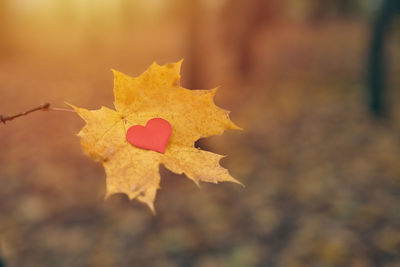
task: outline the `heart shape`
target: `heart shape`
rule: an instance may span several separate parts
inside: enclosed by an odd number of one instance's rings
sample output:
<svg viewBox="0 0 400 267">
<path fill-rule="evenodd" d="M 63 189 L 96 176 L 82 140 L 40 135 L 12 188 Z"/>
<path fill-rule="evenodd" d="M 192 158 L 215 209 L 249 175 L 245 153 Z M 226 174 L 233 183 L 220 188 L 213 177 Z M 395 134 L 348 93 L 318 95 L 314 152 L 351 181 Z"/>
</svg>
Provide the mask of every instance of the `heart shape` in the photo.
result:
<svg viewBox="0 0 400 267">
<path fill-rule="evenodd" d="M 128 130 L 126 134 L 126 138 L 128 142 L 135 146 L 143 149 L 152 150 L 157 152 L 164 153 L 166 147 L 168 143 L 171 133 L 172 128 L 169 122 L 161 118 L 151 118 L 146 124 L 146 126 L 138 125 L 131 126 Z"/>
</svg>

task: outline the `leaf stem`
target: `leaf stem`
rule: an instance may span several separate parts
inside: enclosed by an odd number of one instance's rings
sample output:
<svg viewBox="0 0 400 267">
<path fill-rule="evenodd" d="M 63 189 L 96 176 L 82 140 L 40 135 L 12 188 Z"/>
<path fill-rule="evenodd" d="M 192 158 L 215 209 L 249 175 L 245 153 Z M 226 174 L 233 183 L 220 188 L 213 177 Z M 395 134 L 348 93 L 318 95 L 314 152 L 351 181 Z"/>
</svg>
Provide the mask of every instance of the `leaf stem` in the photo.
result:
<svg viewBox="0 0 400 267">
<path fill-rule="evenodd" d="M 0 123 L 2 123 L 6 124 L 7 121 L 9 121 L 13 120 L 22 116 L 24 116 L 36 111 L 60 111 L 71 112 L 75 112 L 74 110 L 70 109 L 61 108 L 55 107 L 50 107 L 50 103 L 45 103 L 39 106 L 23 112 L 21 112 L 11 116 L 0 115 Z"/>
<path fill-rule="evenodd" d="M 69 112 L 76 113 L 76 111 L 72 109 L 69 109 L 57 107 L 49 107 L 48 110 L 51 111 L 58 111 Z"/>
</svg>

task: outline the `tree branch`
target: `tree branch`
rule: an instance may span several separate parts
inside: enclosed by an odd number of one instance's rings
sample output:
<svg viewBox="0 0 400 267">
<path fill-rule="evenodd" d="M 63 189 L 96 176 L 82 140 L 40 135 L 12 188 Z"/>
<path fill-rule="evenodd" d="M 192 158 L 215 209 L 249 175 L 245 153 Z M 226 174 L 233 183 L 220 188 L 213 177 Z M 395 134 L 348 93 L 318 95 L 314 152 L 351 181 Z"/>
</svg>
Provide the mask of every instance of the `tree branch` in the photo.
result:
<svg viewBox="0 0 400 267">
<path fill-rule="evenodd" d="M 45 103 L 35 108 L 10 116 L 8 116 L 0 115 L 0 123 L 2 123 L 6 124 L 7 121 L 10 121 L 22 116 L 24 116 L 36 111 L 58 111 L 75 112 L 74 110 L 61 108 L 51 107 L 50 108 L 50 103 Z"/>
</svg>

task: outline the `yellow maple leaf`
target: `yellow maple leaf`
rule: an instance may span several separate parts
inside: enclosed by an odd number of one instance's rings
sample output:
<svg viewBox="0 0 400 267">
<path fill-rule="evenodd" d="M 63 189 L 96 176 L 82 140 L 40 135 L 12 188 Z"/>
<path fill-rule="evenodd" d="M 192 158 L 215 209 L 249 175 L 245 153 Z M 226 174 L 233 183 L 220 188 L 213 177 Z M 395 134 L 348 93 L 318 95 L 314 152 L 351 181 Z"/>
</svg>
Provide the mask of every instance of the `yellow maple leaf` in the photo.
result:
<svg viewBox="0 0 400 267">
<path fill-rule="evenodd" d="M 163 165 L 174 173 L 184 174 L 197 184 L 201 181 L 216 183 L 224 181 L 240 183 L 229 174 L 227 170 L 218 165 L 223 156 L 195 148 L 194 144 L 199 138 L 222 134 L 226 129 L 241 129 L 229 119 L 229 111 L 220 108 L 215 105 L 213 99 L 217 89 L 205 90 L 189 90 L 179 86 L 181 61 L 160 66 L 154 62 L 140 77 L 133 78 L 114 70 L 114 104 L 116 111 L 103 106 L 97 110 L 89 110 L 71 105 L 87 123 L 79 133 L 84 151 L 94 160 L 102 162 L 107 175 L 106 182 L 107 191 L 106 197 L 114 193 L 122 192 L 127 194 L 131 200 L 135 198 L 148 205 L 154 213 L 154 200 L 160 183 L 159 164 Z M 148 120 L 158 117 L 168 121 L 172 127 L 172 133 L 164 153 L 138 148 L 129 143 L 126 138 L 127 130 L 134 125 L 145 125 Z"/>
</svg>

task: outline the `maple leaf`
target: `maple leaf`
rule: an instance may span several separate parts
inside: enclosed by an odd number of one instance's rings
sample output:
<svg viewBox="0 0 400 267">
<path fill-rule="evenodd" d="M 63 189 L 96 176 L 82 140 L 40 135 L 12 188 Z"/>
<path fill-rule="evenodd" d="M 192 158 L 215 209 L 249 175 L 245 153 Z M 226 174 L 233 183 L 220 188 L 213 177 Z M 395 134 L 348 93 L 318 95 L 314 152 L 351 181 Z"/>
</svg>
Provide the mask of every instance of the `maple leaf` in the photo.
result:
<svg viewBox="0 0 400 267">
<path fill-rule="evenodd" d="M 154 213 L 154 201 L 160 182 L 159 165 L 162 164 L 173 172 L 179 174 L 183 173 L 197 184 L 201 181 L 216 183 L 226 181 L 240 183 L 229 174 L 227 170 L 218 165 L 223 156 L 195 148 L 193 143 L 200 138 L 221 134 L 227 129 L 241 129 L 229 119 L 229 111 L 220 108 L 215 105 L 213 99 L 217 89 L 205 90 L 190 90 L 179 86 L 181 62 L 169 64 L 161 66 L 154 62 L 140 77 L 133 78 L 114 70 L 114 104 L 116 111 L 103 106 L 97 110 L 89 110 L 71 105 L 86 122 L 85 126 L 78 134 L 81 138 L 81 144 L 85 152 L 94 160 L 102 162 L 106 172 L 106 198 L 114 193 L 122 192 L 127 194 L 131 200 L 135 198 L 148 205 Z M 151 118 L 161 118 L 169 122 L 172 128 L 172 132 L 164 153 L 138 148 L 129 143 L 126 138 L 127 130 L 134 125 L 145 125 Z"/>
</svg>

